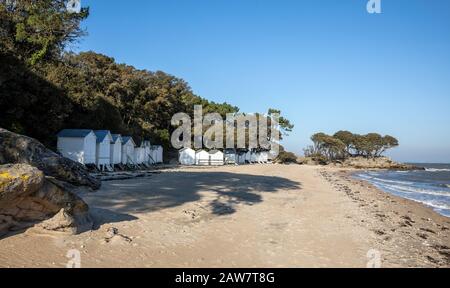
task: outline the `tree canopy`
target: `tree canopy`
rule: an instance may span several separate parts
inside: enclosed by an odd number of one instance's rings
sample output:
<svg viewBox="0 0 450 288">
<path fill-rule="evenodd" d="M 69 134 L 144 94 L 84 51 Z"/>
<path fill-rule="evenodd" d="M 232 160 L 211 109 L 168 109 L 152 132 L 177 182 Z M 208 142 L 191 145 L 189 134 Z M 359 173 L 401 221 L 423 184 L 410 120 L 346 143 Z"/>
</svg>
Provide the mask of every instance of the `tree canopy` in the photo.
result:
<svg viewBox="0 0 450 288">
<path fill-rule="evenodd" d="M 349 157 L 362 156 L 369 158 L 379 157 L 389 149 L 399 146 L 398 140 L 394 137 L 389 135 L 383 136 L 377 133 L 371 133 L 364 135 L 354 134 L 348 131 L 339 131 L 332 136 L 322 133 L 317 133 L 311 136 L 311 140 L 314 144 L 305 149 L 305 156 L 321 158 L 321 160 L 326 159 L 330 161 L 341 159 L 345 159 Z"/>
<path fill-rule="evenodd" d="M 239 114 L 239 108 L 227 103 L 216 103 L 195 95 L 186 81 L 161 71 L 140 70 L 128 65 L 117 63 L 113 58 L 90 51 L 77 54 L 67 52 L 66 48 L 86 34 L 79 24 L 89 16 L 89 8 L 83 7 L 80 13 L 69 13 L 66 9 L 68 0 L 20 0 L 12 1 L 0 0 L 0 96 L 0 126 L 15 132 L 22 133 L 36 138 L 47 145 L 55 145 L 55 135 L 60 129 L 69 128 L 107 129 L 114 132 L 133 136 L 136 142 L 144 138 L 160 143 L 169 148 L 170 135 L 176 127 L 171 127 L 171 119 L 174 114 L 184 112 L 193 117 L 193 105 L 202 105 L 204 113 L 218 112 L 224 119 L 227 113 Z M 280 117 L 280 129 L 285 132 L 292 130 L 293 126 L 287 119 Z M 272 113 L 279 112 L 275 109 L 271 109 Z"/>
<path fill-rule="evenodd" d="M 58 57 L 63 51 L 66 46 L 77 41 L 85 33 L 80 27 L 81 21 L 87 18 L 89 14 L 89 8 L 83 7 L 79 13 L 71 13 L 66 9 L 68 0 L 1 0 L 0 3 L 0 38 L 3 48 L 11 52 L 18 58 L 32 65 L 44 60 L 48 61 Z"/>
</svg>

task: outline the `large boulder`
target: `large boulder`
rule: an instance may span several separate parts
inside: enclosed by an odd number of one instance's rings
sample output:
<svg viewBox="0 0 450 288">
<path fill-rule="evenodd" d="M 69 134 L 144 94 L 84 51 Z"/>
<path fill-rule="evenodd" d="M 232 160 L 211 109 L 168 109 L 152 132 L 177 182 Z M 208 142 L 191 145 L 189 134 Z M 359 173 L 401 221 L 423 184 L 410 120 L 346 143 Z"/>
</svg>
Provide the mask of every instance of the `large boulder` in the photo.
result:
<svg viewBox="0 0 450 288">
<path fill-rule="evenodd" d="M 28 164 L 35 167 L 44 172 L 45 175 L 53 177 L 61 181 L 67 182 L 76 186 L 88 186 L 95 190 L 100 188 L 101 182 L 90 175 L 84 166 L 69 159 L 65 158 L 46 148 L 43 144 L 32 138 L 10 132 L 10 131 L 0 128 L 0 164 L 19 163 Z"/>
<path fill-rule="evenodd" d="M 10 164 L 8 165 L 0 166 L 0 235 L 7 233 L 12 229 L 24 228 L 40 223 L 36 226 L 46 230 L 75 234 L 92 228 L 92 223 L 89 213 L 89 208 L 87 204 L 74 193 L 70 191 L 70 187 L 52 177 L 45 176 L 43 172 L 36 168 L 26 164 Z"/>
</svg>

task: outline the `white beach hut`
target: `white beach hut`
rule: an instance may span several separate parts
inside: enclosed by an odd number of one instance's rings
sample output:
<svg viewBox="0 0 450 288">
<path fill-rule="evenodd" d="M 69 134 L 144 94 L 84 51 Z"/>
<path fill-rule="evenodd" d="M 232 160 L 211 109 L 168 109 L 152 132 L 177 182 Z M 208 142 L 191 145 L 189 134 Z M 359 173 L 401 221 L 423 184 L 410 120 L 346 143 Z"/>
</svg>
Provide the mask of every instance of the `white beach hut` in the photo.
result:
<svg viewBox="0 0 450 288">
<path fill-rule="evenodd" d="M 110 161 L 111 153 L 110 151 L 111 149 L 112 136 L 109 130 L 96 130 L 94 132 L 97 138 L 96 145 L 96 164 L 98 168 L 103 170 L 105 169 L 109 169 L 110 171 L 111 159 Z"/>
<path fill-rule="evenodd" d="M 237 164 L 245 164 L 246 153 L 244 152 L 239 152 L 237 155 Z"/>
<path fill-rule="evenodd" d="M 260 152 L 260 161 L 263 163 L 268 163 L 268 157 L 269 153 L 267 151 L 264 151 Z"/>
<path fill-rule="evenodd" d="M 96 136 L 92 130 L 84 129 L 65 129 L 58 133 L 57 138 L 57 150 L 62 156 L 85 165 L 96 164 Z"/>
<path fill-rule="evenodd" d="M 248 151 L 245 155 L 245 162 L 248 163 L 252 163 L 251 160 L 251 153 L 252 155 L 251 151 Z"/>
<path fill-rule="evenodd" d="M 145 159 L 145 149 L 142 147 L 136 147 L 134 150 L 134 163 L 139 165 L 144 163 Z"/>
<path fill-rule="evenodd" d="M 134 157 L 135 143 L 132 137 L 127 136 L 123 136 L 125 137 L 122 137 L 122 164 L 126 165 L 129 164 L 129 165 L 134 164 Z"/>
<path fill-rule="evenodd" d="M 210 161 L 210 155 L 207 151 L 203 150 L 200 150 L 196 152 L 195 162 L 197 166 L 198 165 L 205 166 L 210 165 L 209 159 Z"/>
<path fill-rule="evenodd" d="M 143 148 L 144 157 L 143 162 L 146 165 L 153 164 L 153 161 L 151 161 L 151 142 L 147 140 L 144 140 L 141 144 L 141 148 Z"/>
<path fill-rule="evenodd" d="M 154 164 L 159 164 L 163 163 L 163 147 L 158 145 L 153 145 L 151 148 L 152 153 L 151 153 L 153 160 L 156 163 Z"/>
<path fill-rule="evenodd" d="M 162 164 L 164 161 L 163 157 L 164 151 L 162 146 L 157 146 L 157 152 L 158 150 L 157 154 L 158 158 L 157 156 L 157 163 Z"/>
<path fill-rule="evenodd" d="M 224 165 L 224 154 L 222 151 L 218 150 L 211 150 L 209 153 L 210 157 L 209 155 L 210 161 L 210 165 L 219 166 Z"/>
<path fill-rule="evenodd" d="M 235 151 L 233 150 L 226 150 L 224 154 L 225 162 L 225 164 L 237 164 L 237 155 Z"/>
<path fill-rule="evenodd" d="M 148 153 L 149 160 L 149 164 L 155 165 L 156 163 L 157 165 L 157 151 L 153 148 L 155 147 L 151 146 Z"/>
<path fill-rule="evenodd" d="M 250 154 L 250 163 L 258 163 L 258 153 L 254 151 L 253 150 Z"/>
<path fill-rule="evenodd" d="M 266 155 L 264 151 L 262 151 L 257 154 L 259 154 L 258 158 L 258 162 L 262 164 L 267 163 L 267 159 L 266 161 L 265 156 Z"/>
<path fill-rule="evenodd" d="M 112 134 L 112 140 L 110 150 L 110 160 L 112 165 L 117 165 L 122 163 L 122 138 L 120 134 Z"/>
<path fill-rule="evenodd" d="M 194 150 L 190 148 L 184 148 L 179 151 L 179 163 L 182 165 L 195 165 L 195 158 L 196 154 Z"/>
<path fill-rule="evenodd" d="M 259 153 L 254 151 L 253 151 L 251 155 L 251 159 L 252 163 L 259 163 Z"/>
</svg>

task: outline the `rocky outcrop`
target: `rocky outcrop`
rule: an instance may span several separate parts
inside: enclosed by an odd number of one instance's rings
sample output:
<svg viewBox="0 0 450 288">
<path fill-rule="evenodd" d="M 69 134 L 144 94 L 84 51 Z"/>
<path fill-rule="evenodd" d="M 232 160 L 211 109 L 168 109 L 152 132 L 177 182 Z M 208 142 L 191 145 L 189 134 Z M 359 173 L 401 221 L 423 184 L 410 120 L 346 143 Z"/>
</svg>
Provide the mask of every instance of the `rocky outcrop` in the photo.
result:
<svg viewBox="0 0 450 288">
<path fill-rule="evenodd" d="M 348 159 L 340 164 L 344 167 L 360 169 L 378 169 L 401 170 L 424 170 L 424 168 L 418 167 L 412 165 L 400 163 L 394 161 L 389 158 L 385 157 L 370 158 L 360 157 L 353 157 Z"/>
<path fill-rule="evenodd" d="M 95 190 L 100 188 L 101 182 L 90 175 L 84 166 L 69 159 L 63 157 L 48 149 L 38 141 L 32 138 L 10 132 L 10 131 L 0 128 L 0 165 L 12 163 L 17 163 L 28 164 L 37 168 L 43 172 L 47 176 L 53 177 L 58 180 L 66 182 L 76 186 L 88 186 Z"/>
<path fill-rule="evenodd" d="M 12 229 L 19 229 L 41 223 L 36 226 L 46 230 L 75 234 L 84 230 L 92 228 L 92 221 L 89 215 L 89 207 L 83 200 L 70 190 L 70 186 L 51 177 L 45 176 L 43 172 L 36 168 L 26 164 L 9 164 L 0 167 L 0 235 L 7 233 Z"/>
<path fill-rule="evenodd" d="M 413 165 L 400 163 L 394 161 L 387 157 L 365 158 L 367 157 L 351 157 L 347 159 L 342 161 L 338 161 L 330 162 L 324 158 L 299 157 L 296 162 L 303 165 L 327 165 L 335 167 L 343 168 L 366 169 L 375 169 L 398 170 L 426 170 L 422 167 L 418 167 Z"/>
</svg>

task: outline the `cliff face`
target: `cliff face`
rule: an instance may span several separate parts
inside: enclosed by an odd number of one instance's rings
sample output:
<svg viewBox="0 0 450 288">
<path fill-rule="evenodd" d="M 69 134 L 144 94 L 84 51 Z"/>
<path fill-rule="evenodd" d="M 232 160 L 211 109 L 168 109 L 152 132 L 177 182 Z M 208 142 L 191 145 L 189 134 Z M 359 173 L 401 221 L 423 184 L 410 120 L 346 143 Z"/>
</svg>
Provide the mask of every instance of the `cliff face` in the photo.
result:
<svg viewBox="0 0 450 288">
<path fill-rule="evenodd" d="M 47 149 L 39 142 L 31 138 L 16 134 L 0 128 L 0 236 L 6 234 L 11 230 L 19 229 L 35 225 L 41 229 L 75 234 L 92 227 L 92 222 L 89 215 L 89 206 L 73 192 L 74 186 L 85 186 L 97 190 L 100 186 L 100 181 L 90 176 L 84 167 Z"/>
</svg>

